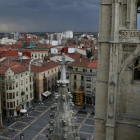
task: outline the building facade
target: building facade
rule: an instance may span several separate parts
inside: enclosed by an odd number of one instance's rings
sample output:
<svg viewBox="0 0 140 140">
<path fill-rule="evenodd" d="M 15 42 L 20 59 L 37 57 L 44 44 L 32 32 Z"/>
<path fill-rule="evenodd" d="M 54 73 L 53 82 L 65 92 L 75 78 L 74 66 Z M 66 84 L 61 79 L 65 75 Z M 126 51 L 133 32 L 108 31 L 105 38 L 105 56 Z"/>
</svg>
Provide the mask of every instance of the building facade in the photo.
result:
<svg viewBox="0 0 140 140">
<path fill-rule="evenodd" d="M 140 140 L 140 129 L 138 126 L 140 123 L 140 75 L 139 77 L 140 69 L 140 32 L 137 28 L 137 9 L 140 5 L 140 0 L 114 0 L 116 1 L 108 0 L 100 0 L 100 22 L 99 29 L 98 60 L 98 67 L 96 89 L 95 114 L 95 132 L 94 140 L 125 140 L 123 139 L 131 140 Z"/>
<path fill-rule="evenodd" d="M 44 61 L 46 62 L 36 64 L 32 64 L 31 69 L 34 74 L 34 92 L 35 100 L 40 101 L 42 101 L 43 97 L 43 93 L 47 91 L 51 91 L 52 92 L 56 91 L 57 85 L 56 83 L 58 79 L 59 68 L 60 68 L 59 64 L 53 61 Z"/>
<path fill-rule="evenodd" d="M 24 65 L 17 62 L 10 61 L 10 62 L 2 64 L 0 68 L 0 89 L 2 109 L 2 115 L 7 118 L 12 115 L 16 116 L 19 115 L 20 111 L 20 109 L 30 109 L 28 108 L 32 107 L 32 100 L 34 99 L 33 92 L 33 75 L 29 69 L 25 66 Z"/>
<path fill-rule="evenodd" d="M 87 104 L 94 105 L 95 91 L 96 72 L 97 71 L 97 62 L 94 63 L 96 63 L 96 67 L 94 64 L 93 66 L 93 62 L 90 62 L 90 60 L 84 57 L 83 58 L 79 58 L 82 60 L 77 60 L 73 62 L 68 66 L 67 71 L 67 79 L 70 81 L 68 89 L 74 96 L 74 100 L 75 104 L 80 105 Z"/>
<path fill-rule="evenodd" d="M 48 56 L 48 50 L 32 50 L 31 52 L 30 50 L 31 56 L 31 58 L 34 59 L 40 59 L 44 60 L 44 57 Z"/>
</svg>

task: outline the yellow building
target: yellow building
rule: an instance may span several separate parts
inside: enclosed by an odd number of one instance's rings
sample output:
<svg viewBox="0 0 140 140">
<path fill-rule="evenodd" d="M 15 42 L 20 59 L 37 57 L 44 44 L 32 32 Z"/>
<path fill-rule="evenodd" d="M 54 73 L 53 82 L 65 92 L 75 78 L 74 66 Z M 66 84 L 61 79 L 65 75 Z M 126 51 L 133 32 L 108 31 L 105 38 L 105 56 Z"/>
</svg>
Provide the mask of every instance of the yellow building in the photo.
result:
<svg viewBox="0 0 140 140">
<path fill-rule="evenodd" d="M 32 103 L 31 103 L 34 97 L 33 94 L 33 75 L 27 66 L 24 65 L 24 63 L 9 60 L 1 64 L 0 69 L 0 92 L 2 104 L 2 115 L 8 117 L 12 115 L 16 116 L 20 113 L 20 109 L 27 109 L 31 107 L 32 105 Z"/>
<path fill-rule="evenodd" d="M 60 68 L 59 64 L 53 61 L 40 61 L 42 62 L 32 63 L 31 69 L 34 74 L 34 94 L 36 101 L 42 101 L 43 95 L 47 97 L 47 91 L 49 91 L 48 94 L 51 91 L 52 92 L 56 90 L 56 86 L 57 86 L 56 82 L 58 79 L 59 68 Z"/>
</svg>

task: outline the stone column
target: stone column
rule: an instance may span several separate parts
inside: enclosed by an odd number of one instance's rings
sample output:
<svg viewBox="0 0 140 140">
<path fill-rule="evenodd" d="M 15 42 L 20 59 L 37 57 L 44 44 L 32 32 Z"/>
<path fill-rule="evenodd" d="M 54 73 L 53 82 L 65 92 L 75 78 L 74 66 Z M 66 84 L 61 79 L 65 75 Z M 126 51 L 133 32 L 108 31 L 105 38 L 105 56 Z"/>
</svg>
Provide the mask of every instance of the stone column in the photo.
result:
<svg viewBox="0 0 140 140">
<path fill-rule="evenodd" d="M 136 29 L 137 23 L 137 1 L 131 0 L 130 13 L 130 29 Z"/>
</svg>

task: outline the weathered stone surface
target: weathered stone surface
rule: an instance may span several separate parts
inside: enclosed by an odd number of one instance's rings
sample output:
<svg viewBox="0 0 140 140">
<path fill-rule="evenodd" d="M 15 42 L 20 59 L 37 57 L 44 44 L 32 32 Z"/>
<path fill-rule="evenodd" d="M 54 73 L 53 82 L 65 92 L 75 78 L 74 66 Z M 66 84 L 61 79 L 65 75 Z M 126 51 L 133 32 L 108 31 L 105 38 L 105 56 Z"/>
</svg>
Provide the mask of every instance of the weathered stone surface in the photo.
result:
<svg viewBox="0 0 140 140">
<path fill-rule="evenodd" d="M 140 5 L 137 5 L 138 0 L 100 0 L 100 23 L 99 42 L 98 67 L 96 88 L 95 115 L 95 140 L 125 140 L 123 139 L 132 140 L 132 139 L 136 140 L 140 139 L 140 128 L 137 127 L 140 121 L 140 79 L 138 74 L 140 65 L 140 30 L 136 30 L 137 10 L 137 6 L 139 7 Z"/>
</svg>

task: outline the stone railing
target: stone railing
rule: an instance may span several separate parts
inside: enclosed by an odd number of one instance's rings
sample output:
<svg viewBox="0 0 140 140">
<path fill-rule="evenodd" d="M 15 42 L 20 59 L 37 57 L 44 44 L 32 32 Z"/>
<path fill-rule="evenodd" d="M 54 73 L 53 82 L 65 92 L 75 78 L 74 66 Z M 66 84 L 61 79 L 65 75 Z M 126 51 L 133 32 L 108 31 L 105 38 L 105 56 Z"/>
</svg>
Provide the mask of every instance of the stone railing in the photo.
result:
<svg viewBox="0 0 140 140">
<path fill-rule="evenodd" d="M 137 42 L 135 43 L 140 42 L 140 30 L 120 30 L 119 33 L 119 37 L 120 41 L 125 42 L 129 42 L 127 41 L 132 42 Z"/>
</svg>

